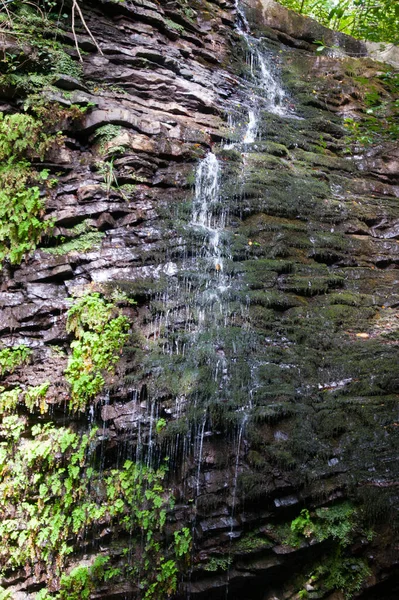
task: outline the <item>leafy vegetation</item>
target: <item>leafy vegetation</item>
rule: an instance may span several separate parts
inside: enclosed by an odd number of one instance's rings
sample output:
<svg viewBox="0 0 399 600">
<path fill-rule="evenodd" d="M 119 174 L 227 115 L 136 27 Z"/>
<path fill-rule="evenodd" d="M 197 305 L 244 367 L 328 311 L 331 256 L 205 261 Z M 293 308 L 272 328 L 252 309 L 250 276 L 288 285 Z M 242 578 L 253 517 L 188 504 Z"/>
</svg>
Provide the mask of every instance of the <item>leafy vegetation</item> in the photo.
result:
<svg viewBox="0 0 399 600">
<path fill-rule="evenodd" d="M 351 543 L 354 534 L 360 527 L 360 515 L 354 506 L 349 501 L 331 506 L 319 508 L 311 515 L 308 509 L 303 509 L 298 517 L 292 521 L 290 528 L 291 533 L 286 542 L 293 546 L 299 546 L 303 538 L 308 538 L 313 537 L 319 541 L 323 541 L 327 539 L 331 539 L 335 540 L 344 547 Z M 369 539 L 372 535 L 371 531 L 363 532 Z"/>
<path fill-rule="evenodd" d="M 169 549 L 164 546 L 163 535 L 167 511 L 171 503 L 163 486 L 166 469 L 162 467 L 156 471 L 126 460 L 121 469 L 111 469 L 103 473 L 95 469 L 94 461 L 97 430 L 82 435 L 64 427 L 58 428 L 51 424 L 35 425 L 29 432 L 25 419 L 15 415 L 3 418 L 0 448 L 0 572 L 23 567 L 27 573 L 43 571 L 47 573 L 51 589 L 60 589 L 55 596 L 42 589 L 38 596 L 42 599 L 52 597 L 59 599 L 87 598 L 98 583 L 123 574 L 136 578 L 142 589 L 142 597 L 148 599 L 160 599 L 175 591 L 177 584 L 177 562 L 187 555 L 192 539 L 187 528 L 176 533 Z M 83 533 L 100 522 L 116 530 L 123 539 L 123 531 L 128 535 L 125 557 L 118 566 L 112 565 L 108 557 L 99 557 L 90 568 L 79 567 L 65 576 L 65 566 L 69 555 L 74 552 L 77 541 L 84 538 Z"/>
<path fill-rule="evenodd" d="M 118 137 L 123 130 L 121 126 L 112 124 L 108 124 L 98 128 L 95 132 L 93 136 L 94 140 L 99 144 L 99 150 L 100 154 L 106 154 L 106 148 L 109 144 L 109 152 L 113 154 L 125 149 L 123 147 L 116 145 L 110 144 L 114 139 Z"/>
<path fill-rule="evenodd" d="M 227 571 L 232 563 L 232 557 L 211 557 L 207 564 L 205 565 L 204 569 L 211 572 L 222 571 Z"/>
<path fill-rule="evenodd" d="M 345 593 L 346 598 L 351 598 L 355 592 L 359 591 L 364 581 L 370 574 L 370 569 L 363 559 L 346 555 L 345 550 L 353 541 L 356 534 L 361 534 L 370 540 L 373 536 L 373 532 L 362 528 L 360 522 L 360 514 L 353 505 L 347 502 L 317 509 L 311 514 L 308 509 L 303 509 L 297 518 L 292 521 L 289 534 L 285 541 L 292 546 L 299 546 L 305 538 L 313 538 L 320 542 L 328 540 L 333 543 L 333 552 L 326 556 L 321 563 L 316 565 L 309 576 L 313 586 L 317 585 L 327 590 L 338 589 Z M 307 598 L 307 590 L 301 590 L 300 598 Z"/>
<path fill-rule="evenodd" d="M 24 392 L 19 386 L 6 391 L 3 387 L 0 387 L 0 412 L 5 415 L 14 412 L 19 403 L 24 403 L 27 408 L 32 412 L 37 408 L 39 409 L 41 414 L 47 412 L 48 408 L 46 400 L 47 392 L 51 384 L 47 381 L 39 385 L 35 386 L 28 386 Z"/>
<path fill-rule="evenodd" d="M 69 359 L 65 374 L 66 380 L 71 384 L 71 394 L 70 409 L 84 411 L 87 405 L 102 389 L 105 383 L 104 374 L 113 372 L 123 346 L 128 338 L 129 322 L 126 316 L 122 315 L 114 302 L 103 299 L 99 293 L 91 293 L 77 299 L 68 311 L 67 320 L 67 331 L 74 334 L 75 339 L 71 344 L 72 354 Z"/>
<path fill-rule="evenodd" d="M 104 233 L 97 231 L 90 231 L 75 238 L 65 241 L 65 237 L 63 240 L 58 246 L 43 248 L 43 252 L 55 255 L 64 255 L 72 253 L 84 253 L 100 246 L 102 238 L 104 237 Z"/>
<path fill-rule="evenodd" d="M 7 259 L 12 263 L 19 263 L 26 254 L 35 248 L 43 233 L 51 227 L 51 221 L 43 221 L 45 201 L 40 192 L 39 184 L 44 183 L 48 177 L 48 170 L 38 172 L 32 169 L 28 158 L 34 157 L 43 158 L 45 153 L 54 142 L 55 137 L 44 132 L 44 126 L 42 121 L 27 114 L 4 115 L 0 113 L 0 176 L 2 183 L 0 194 L 0 263 Z"/>
<path fill-rule="evenodd" d="M 328 27 L 348 34 L 361 39 L 379 42 L 399 43 L 399 5 L 389 0 L 279 0 L 280 4 L 316 19 L 322 24 Z"/>
<path fill-rule="evenodd" d="M 344 124 L 349 134 L 346 139 L 348 153 L 352 151 L 353 144 L 357 149 L 387 141 L 399 139 L 399 126 L 398 122 L 399 110 L 399 74 L 390 70 L 386 70 L 374 77 L 371 81 L 367 78 L 360 75 L 353 75 L 354 84 L 359 90 L 363 107 L 363 113 L 360 118 L 347 117 Z"/>
<path fill-rule="evenodd" d="M 23 345 L 15 346 L 11 348 L 4 348 L 0 350 L 0 376 L 3 376 L 8 373 L 12 373 L 17 367 L 27 362 L 32 353 L 32 352 L 27 346 Z"/>
</svg>

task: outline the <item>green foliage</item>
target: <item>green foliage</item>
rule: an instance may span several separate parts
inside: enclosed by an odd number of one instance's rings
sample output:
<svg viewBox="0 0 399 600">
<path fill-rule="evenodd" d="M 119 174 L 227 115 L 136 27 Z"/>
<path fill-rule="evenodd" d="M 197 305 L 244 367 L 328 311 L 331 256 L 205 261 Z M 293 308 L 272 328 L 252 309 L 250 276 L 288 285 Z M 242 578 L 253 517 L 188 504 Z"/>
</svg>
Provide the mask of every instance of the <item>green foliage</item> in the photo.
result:
<svg viewBox="0 0 399 600">
<path fill-rule="evenodd" d="M 53 138 L 48 136 L 44 131 L 44 126 L 42 121 L 37 119 L 30 115 L 22 113 L 7 115 L 0 113 L 0 161 L 4 161 L 11 160 L 12 163 L 22 159 L 26 156 L 43 158 L 46 152 L 53 142 Z"/>
<path fill-rule="evenodd" d="M 314 525 L 311 520 L 309 511 L 307 509 L 303 509 L 298 517 L 292 521 L 291 526 L 291 531 L 295 534 L 300 534 L 306 536 L 304 537 L 309 537 L 314 531 Z"/>
<path fill-rule="evenodd" d="M 211 557 L 207 564 L 205 565 L 204 569 L 211 572 L 222 571 L 227 571 L 232 563 L 232 557 Z"/>
<path fill-rule="evenodd" d="M 335 589 L 343 591 L 347 600 L 360 589 L 363 582 L 371 572 L 363 559 L 346 556 L 345 550 L 353 541 L 356 534 L 360 533 L 370 539 L 372 534 L 362 528 L 360 522 L 361 516 L 354 506 L 348 502 L 343 503 L 317 509 L 311 514 L 307 509 L 303 509 L 298 517 L 291 522 L 291 534 L 284 541 L 295 547 L 300 545 L 304 538 L 314 537 L 318 542 L 329 540 L 334 543 L 332 554 L 324 558 L 311 573 L 312 584 L 321 587 L 324 591 Z M 308 598 L 306 590 L 301 590 L 299 598 Z"/>
<path fill-rule="evenodd" d="M 166 426 L 167 425 L 167 421 L 163 418 L 161 418 L 157 420 L 155 428 L 157 434 L 161 433 Z"/>
<path fill-rule="evenodd" d="M 14 412 L 19 402 L 24 402 L 28 410 L 32 411 L 37 407 L 43 415 L 49 409 L 46 400 L 46 395 L 50 386 L 50 382 L 44 382 L 37 386 L 29 386 L 24 392 L 20 387 L 16 387 L 10 390 L 4 390 L 4 388 L 0 387 L 0 412 L 3 414 L 8 414 Z"/>
<path fill-rule="evenodd" d="M 161 600 L 177 589 L 178 561 L 186 557 L 191 547 L 191 535 L 187 528 L 175 533 L 173 543 L 168 550 L 163 544 L 167 510 L 172 505 L 163 485 L 166 469 L 153 470 L 127 460 L 121 468 L 98 472 L 92 462 L 97 436 L 96 430 L 82 435 L 65 428 L 58 428 L 50 424 L 34 426 L 30 432 L 26 428 L 26 419 L 12 415 L 3 419 L 1 430 L 0 457 L 0 572 L 21 567 L 28 569 L 39 568 L 47 573 L 53 590 L 59 580 L 59 591 L 55 598 L 62 600 L 88 598 L 98 584 L 120 576 L 135 577 L 142 590 L 142 599 Z M 124 564 L 112 565 L 109 557 L 99 556 L 90 568 L 78 567 L 66 575 L 65 566 L 69 555 L 85 531 L 101 522 L 116 531 L 120 539 L 126 534 L 128 545 Z M 44 589 L 36 596 L 43 600 L 50 597 Z"/>
<path fill-rule="evenodd" d="M 261 549 L 270 548 L 274 544 L 266 536 L 255 532 L 251 532 L 243 535 L 234 545 L 234 552 L 242 552 L 246 553 L 255 551 L 259 551 Z"/>
<path fill-rule="evenodd" d="M 13 373 L 16 368 L 21 365 L 27 362 L 32 353 L 32 352 L 27 346 L 23 345 L 15 346 L 11 348 L 5 348 L 0 351 L 0 376 L 3 376 L 7 373 Z"/>
<path fill-rule="evenodd" d="M 12 263 L 18 264 L 26 254 L 34 250 L 43 233 L 51 227 L 51 222 L 42 220 L 45 202 L 41 195 L 39 187 L 31 183 L 43 184 L 48 176 L 48 171 L 44 170 L 40 172 L 33 171 L 26 157 L 38 157 L 42 159 L 46 151 L 54 143 L 54 136 L 49 136 L 44 133 L 42 121 L 26 114 L 4 115 L 0 112 L 0 177 L 2 184 L 0 192 L 0 263 L 7 259 Z"/>
<path fill-rule="evenodd" d="M 186 526 L 182 530 L 174 532 L 175 555 L 179 558 L 181 558 L 187 555 L 191 549 L 192 539 L 190 531 Z"/>
<path fill-rule="evenodd" d="M 39 408 L 41 413 L 47 412 L 48 408 L 45 398 L 46 398 L 47 392 L 50 386 L 50 382 L 47 381 L 35 387 L 29 386 L 24 396 L 24 401 L 27 408 L 31 411 L 35 408 Z"/>
<path fill-rule="evenodd" d="M 359 558 L 349 557 L 344 555 L 341 548 L 338 548 L 333 555 L 326 558 L 323 561 L 315 570 L 312 575 L 317 586 L 329 590 L 340 590 L 344 595 L 347 600 L 350 600 L 356 592 L 360 590 L 364 581 L 372 573 L 365 561 Z"/>
<path fill-rule="evenodd" d="M 4 589 L 4 588 L 0 586 L 0 600 L 12 600 L 11 594 Z"/>
<path fill-rule="evenodd" d="M 8 435 L 0 445 L 0 515 L 1 519 L 0 532 L 1 547 L 0 556 L 0 569 L 5 569 L 40 565 L 53 568 L 58 571 L 64 563 L 65 558 L 71 551 L 70 540 L 83 530 L 84 525 L 75 519 L 75 511 L 83 505 L 87 494 L 88 471 L 84 469 L 86 455 L 95 434 L 80 436 L 64 428 L 55 428 L 50 424 L 33 426 L 31 436 L 14 448 L 15 435 Z M 86 502 L 87 523 L 92 522 L 95 516 L 95 505 Z M 24 433 L 20 424 L 19 433 Z"/>
<path fill-rule="evenodd" d="M 18 441 L 26 427 L 26 419 L 17 415 L 3 416 L 2 422 L 0 426 L 0 435 L 14 443 Z"/>
<path fill-rule="evenodd" d="M 99 143 L 99 150 L 101 154 L 105 154 L 106 146 L 120 134 L 122 130 L 121 126 L 111 124 L 107 124 L 97 129 L 94 135 L 95 141 Z M 110 145 L 108 152 L 113 153 L 113 154 L 119 151 L 122 148 L 119 146 L 114 146 Z"/>
<path fill-rule="evenodd" d="M 353 146 L 359 148 L 377 144 L 386 141 L 399 139 L 399 125 L 398 121 L 399 111 L 399 74 L 388 70 L 372 79 L 371 83 L 369 79 L 359 76 L 354 76 L 353 80 L 363 98 L 363 114 L 356 119 L 351 117 L 346 118 L 344 124 L 349 134 L 346 138 L 347 151 L 351 153 Z"/>
<path fill-rule="evenodd" d="M 60 590 L 58 596 L 61 600 L 86 600 L 90 598 L 91 588 L 91 581 L 89 567 L 77 567 L 68 575 L 62 574 L 60 585 Z"/>
<path fill-rule="evenodd" d="M 71 394 L 70 409 L 84 411 L 87 405 L 102 389 L 105 383 L 104 373 L 113 373 L 123 346 L 128 338 L 129 322 L 126 316 L 122 315 L 114 302 L 110 302 L 100 297 L 99 293 L 93 293 L 76 300 L 68 312 L 67 319 L 67 331 L 74 334 L 75 339 L 71 344 L 72 354 L 69 359 L 65 374 L 66 380 L 71 384 Z"/>
<path fill-rule="evenodd" d="M 343 32 L 358 38 L 381 42 L 399 43 L 399 6 L 390 0 L 279 0 L 280 4 L 296 11 L 310 16 L 329 28 Z"/>
<path fill-rule="evenodd" d="M 98 555 L 90 567 L 79 566 L 74 568 L 69 574 L 62 574 L 60 582 L 59 593 L 55 595 L 56 600 L 75 600 L 88 599 L 99 584 L 106 582 L 120 575 L 121 571 L 119 568 L 109 567 L 110 557 L 108 556 Z M 42 593 L 47 593 L 47 590 L 42 590 Z M 39 600 L 39 595 L 37 595 L 35 600 Z"/>
<path fill-rule="evenodd" d="M 347 502 L 334 505 L 333 506 L 316 509 L 315 513 L 317 518 L 317 523 L 315 532 L 317 539 L 321 541 L 326 539 L 331 538 L 339 542 L 339 544 L 345 547 L 351 543 L 354 531 L 359 517 L 354 506 Z"/>
<path fill-rule="evenodd" d="M 166 25 L 171 29 L 175 30 L 176 32 L 181 33 L 184 31 L 184 27 L 181 25 L 176 23 L 170 19 L 166 17 L 165 21 Z"/>
<path fill-rule="evenodd" d="M 34 175 L 26 162 L 12 163 L 8 161 L 0 167 L 0 177 L 2 184 L 0 191 L 0 264 L 6 259 L 15 264 L 20 263 L 24 256 L 34 250 L 41 237 L 52 225 L 51 220 L 43 221 L 42 216 L 44 212 L 45 202 L 41 196 L 39 186 L 30 186 L 34 178 L 44 181 L 47 177 L 47 172 L 43 171 L 39 174 Z"/>
<path fill-rule="evenodd" d="M 76 253 L 81 254 L 89 251 L 99 246 L 104 235 L 104 233 L 97 231 L 90 231 L 68 241 L 63 241 L 60 245 L 53 247 L 42 248 L 43 252 L 55 255 L 64 255 L 72 253 Z"/>
<path fill-rule="evenodd" d="M 17 387 L 11 390 L 7 390 L 5 391 L 3 387 L 0 387 L 0 414 L 6 414 L 15 411 L 17 404 L 18 404 L 20 395 L 22 391 L 21 388 Z"/>
<path fill-rule="evenodd" d="M 344 547 L 350 544 L 355 531 L 358 526 L 359 516 L 354 506 L 347 502 L 323 508 L 316 509 L 312 516 L 308 509 L 303 509 L 298 517 L 292 521 L 290 528 L 291 532 L 285 541 L 289 544 L 295 547 L 300 545 L 304 538 L 314 537 L 319 541 L 330 539 L 334 540 Z"/>
</svg>

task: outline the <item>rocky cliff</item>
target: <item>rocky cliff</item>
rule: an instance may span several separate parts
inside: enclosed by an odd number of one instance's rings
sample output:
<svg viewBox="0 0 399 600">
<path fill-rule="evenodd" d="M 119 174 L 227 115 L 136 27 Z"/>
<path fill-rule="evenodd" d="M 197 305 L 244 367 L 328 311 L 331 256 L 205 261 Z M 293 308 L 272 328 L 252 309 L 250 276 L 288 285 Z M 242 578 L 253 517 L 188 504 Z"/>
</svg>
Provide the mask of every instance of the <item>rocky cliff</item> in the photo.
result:
<svg viewBox="0 0 399 600">
<path fill-rule="evenodd" d="M 399 158 L 397 142 L 398 77 L 390 66 L 370 60 L 362 42 L 331 33 L 268 2 L 237 6 L 228 0 L 167 2 L 102 0 L 82 3 L 84 21 L 57 23 L 57 40 L 48 28 L 21 43 L 10 33 L 3 34 L 4 64 L 1 88 L 3 115 L 32 114 L 46 126 L 50 141 L 40 157 L 37 140 L 28 157 L 34 170 L 48 169 L 40 189 L 43 206 L 40 218 L 49 224 L 37 245 L 19 264 L 11 256 L 11 234 L 2 232 L 5 259 L 0 276 L 0 329 L 2 349 L 13 349 L 15 360 L 3 352 L 1 405 L 3 410 L 2 447 L 27 455 L 32 506 L 47 505 L 39 485 L 50 485 L 53 462 L 64 460 L 67 444 L 32 428 L 46 425 L 76 435 L 92 431 L 84 451 L 105 478 L 127 458 L 156 468 L 168 457 L 168 471 L 161 496 L 174 495 L 176 504 L 168 509 L 165 537 L 186 526 L 192 539 L 189 556 L 179 564 L 181 576 L 175 597 L 279 600 L 299 598 L 396 598 L 398 586 L 397 510 L 398 496 L 398 286 Z M 22 504 L 4 454 L 2 465 L 3 520 L 2 545 L 12 544 L 14 530 L 28 532 L 23 540 L 32 550 L 23 566 L 21 555 L 2 553 L 3 585 L 16 600 L 35 598 L 42 585 L 58 590 L 60 573 L 50 573 L 59 547 L 44 558 L 38 553 L 48 540 L 11 507 Z M 71 548 L 57 567 L 68 572 L 72 566 L 92 564 L 94 556 L 108 556 L 117 570 L 126 559 L 126 532 L 119 527 L 125 508 L 82 518 L 83 529 L 73 523 L 64 540 Z M 92 598 L 142 598 L 144 593 L 134 577 L 120 571 L 89 590 Z M 206 227 L 199 227 L 203 200 L 199 166 L 210 151 L 218 163 L 218 189 Z M 86 340 L 80 358 L 84 376 L 96 372 L 103 385 L 75 393 L 71 341 Z M 268 90 L 255 72 L 267 63 L 270 76 L 284 89 L 280 110 L 269 110 Z M 82 453 L 72 489 L 87 481 L 84 494 L 104 498 L 100 476 L 92 480 Z M 88 338 L 105 347 L 101 334 L 119 318 L 119 328 L 103 361 L 94 358 Z M 99 324 L 97 328 L 71 308 L 90 295 Z M 35 463 L 30 444 L 32 437 L 55 453 Z M 77 587 L 63 592 L 62 598 L 84 597 Z M 54 484 L 48 504 L 58 502 Z M 18 436 L 10 418 L 18 415 Z M 70 502 L 81 501 L 78 490 Z"/>
</svg>

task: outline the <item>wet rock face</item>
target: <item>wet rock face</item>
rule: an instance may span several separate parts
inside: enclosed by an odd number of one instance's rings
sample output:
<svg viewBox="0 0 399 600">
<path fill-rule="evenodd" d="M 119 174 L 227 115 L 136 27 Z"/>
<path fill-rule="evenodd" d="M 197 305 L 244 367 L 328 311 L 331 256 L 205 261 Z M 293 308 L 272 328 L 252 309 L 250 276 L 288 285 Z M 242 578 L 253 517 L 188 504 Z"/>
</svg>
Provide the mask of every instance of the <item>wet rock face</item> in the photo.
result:
<svg viewBox="0 0 399 600">
<path fill-rule="evenodd" d="M 294 599 L 302 588 L 313 598 L 340 598 L 333 585 L 316 588 L 311 576 L 338 548 L 333 534 L 321 539 L 311 529 L 296 541 L 289 538 L 290 524 L 305 506 L 311 511 L 352 502 L 362 516 L 362 523 L 354 523 L 345 556 L 368 561 L 367 592 L 354 591 L 360 598 L 390 598 L 398 558 L 392 533 L 384 527 L 397 508 L 398 468 L 397 398 L 399 379 L 397 356 L 398 304 L 398 153 L 396 143 L 383 141 L 372 147 L 357 147 L 344 125 L 343 116 L 364 115 L 361 84 L 355 77 L 377 77 L 382 67 L 373 62 L 314 55 L 311 44 L 317 36 L 295 21 L 295 28 L 274 20 L 265 7 L 250 3 L 249 21 L 264 37 L 263 50 L 287 91 L 285 116 L 260 110 L 255 142 L 233 147 L 247 126 L 250 68 L 245 59 L 248 50 L 235 29 L 235 6 L 227 1 L 189 3 L 115 2 L 104 0 L 86 8 L 87 22 L 104 55 L 100 54 L 82 29 L 78 37 L 84 56 L 82 80 L 60 75 L 54 99 L 89 107 L 79 127 L 67 129 L 65 145 L 48 160 L 58 180 L 47 206 L 46 218 L 54 219 L 54 231 L 20 267 L 5 266 L 1 274 L 1 342 L 8 346 L 24 343 L 34 351 L 29 364 L 18 369 L 1 384 L 10 387 L 51 383 L 47 399 L 61 416 L 70 393 L 64 378 L 69 341 L 65 328 L 69 295 L 84 286 L 103 292 L 118 287 L 138 302 L 128 310 L 134 332 L 107 393 L 96 402 L 90 417 L 98 420 L 110 463 L 127 448 L 146 460 L 169 456 L 171 484 L 179 501 L 171 520 L 193 527 L 194 543 L 191 578 L 182 582 L 180 598 L 225 598 Z M 226 218 L 219 243 L 224 265 L 209 260 L 209 233 L 191 226 L 196 165 L 213 148 L 221 169 L 220 196 L 213 209 L 217 219 Z M 96 598 L 135 597 L 131 588 L 124 584 L 96 593 Z M 34 581 L 15 583 L 14 592 L 33 598 Z M 376 529 L 375 537 L 367 536 L 367 526 Z M 219 142 L 230 137 L 230 147 Z M 359 562 L 347 567 L 359 571 Z"/>
</svg>

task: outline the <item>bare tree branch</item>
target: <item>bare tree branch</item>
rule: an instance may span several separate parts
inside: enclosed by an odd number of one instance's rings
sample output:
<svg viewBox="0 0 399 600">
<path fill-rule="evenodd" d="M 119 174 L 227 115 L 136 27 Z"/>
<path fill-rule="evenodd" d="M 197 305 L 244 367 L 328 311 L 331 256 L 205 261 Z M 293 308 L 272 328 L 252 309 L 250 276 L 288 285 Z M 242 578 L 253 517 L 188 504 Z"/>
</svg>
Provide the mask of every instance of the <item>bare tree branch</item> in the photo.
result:
<svg viewBox="0 0 399 600">
<path fill-rule="evenodd" d="M 77 0 L 73 0 L 72 11 L 72 21 L 73 25 L 72 26 L 75 40 L 75 44 L 79 55 L 80 60 L 82 63 L 82 57 L 80 52 L 78 48 L 78 44 L 75 31 L 74 32 L 75 10 L 76 10 L 85 29 L 101 55 L 104 55 L 99 45 L 87 25 Z"/>
</svg>

